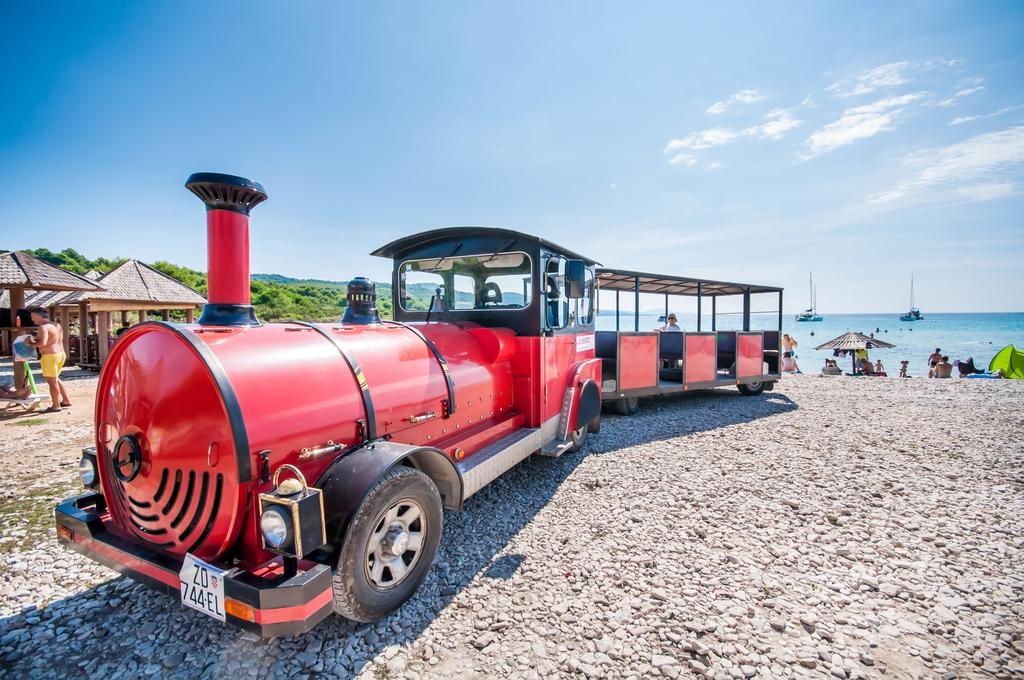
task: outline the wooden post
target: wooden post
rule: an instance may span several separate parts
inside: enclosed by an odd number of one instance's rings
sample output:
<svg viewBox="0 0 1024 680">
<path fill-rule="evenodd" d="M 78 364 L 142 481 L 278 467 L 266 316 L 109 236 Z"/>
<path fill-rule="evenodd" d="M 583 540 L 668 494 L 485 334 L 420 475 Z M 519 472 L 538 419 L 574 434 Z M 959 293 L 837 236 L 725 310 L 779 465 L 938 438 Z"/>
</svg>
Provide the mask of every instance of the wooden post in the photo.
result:
<svg viewBox="0 0 1024 680">
<path fill-rule="evenodd" d="M 9 289 L 10 310 L 12 327 L 18 327 L 18 311 L 24 308 L 24 289 L 19 287 Z M 17 389 L 22 389 L 26 383 L 27 377 L 26 369 L 28 365 L 23 362 L 13 362 L 13 370 L 14 384 Z M 18 330 L 11 331 L 12 355 L 13 353 L 13 343 L 15 339 L 27 331 Z"/>
<path fill-rule="evenodd" d="M 79 303 L 79 329 L 80 351 L 79 363 L 91 363 L 88 351 L 88 340 L 90 320 L 90 316 L 88 310 L 88 302 L 84 301 Z"/>
<path fill-rule="evenodd" d="M 185 310 L 186 323 L 194 323 L 194 308 L 189 308 Z"/>
<path fill-rule="evenodd" d="M 98 312 L 98 325 L 97 329 L 98 341 L 98 363 L 101 367 L 106 359 L 109 352 L 109 329 L 111 316 L 111 312 Z"/>
<path fill-rule="evenodd" d="M 166 322 L 166 321 L 170 321 L 170 310 L 166 309 L 162 309 L 161 312 L 162 320 Z"/>
<path fill-rule="evenodd" d="M 129 312 L 127 311 L 121 311 L 120 314 L 120 320 L 122 325 L 130 323 L 129 322 Z"/>
<path fill-rule="evenodd" d="M 717 295 L 711 296 L 712 304 L 712 309 L 711 316 L 712 314 L 711 325 L 711 331 L 714 332 L 716 331 L 716 313 Z"/>
<path fill-rule="evenodd" d="M 63 344 L 65 355 L 69 354 L 70 342 L 69 334 L 70 332 L 70 313 L 67 307 L 62 306 L 58 308 L 59 321 L 62 331 Z"/>
</svg>

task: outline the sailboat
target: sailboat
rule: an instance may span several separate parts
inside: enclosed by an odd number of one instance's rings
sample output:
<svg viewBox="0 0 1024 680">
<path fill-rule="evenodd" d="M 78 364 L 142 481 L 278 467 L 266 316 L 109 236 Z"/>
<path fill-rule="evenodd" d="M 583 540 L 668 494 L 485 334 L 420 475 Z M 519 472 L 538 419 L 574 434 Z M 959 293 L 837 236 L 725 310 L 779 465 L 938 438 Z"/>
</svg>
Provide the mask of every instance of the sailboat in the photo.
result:
<svg viewBox="0 0 1024 680">
<path fill-rule="evenodd" d="M 818 322 L 823 321 L 823 317 L 817 314 L 816 309 L 816 291 L 813 282 L 813 272 L 809 273 L 809 285 L 810 307 L 795 317 L 796 322 Z"/>
<path fill-rule="evenodd" d="M 911 276 L 910 299 L 910 310 L 908 313 L 904 314 L 899 317 L 900 321 L 914 321 L 923 320 L 924 318 L 921 314 L 919 309 L 914 306 L 914 288 L 913 273 Z"/>
</svg>

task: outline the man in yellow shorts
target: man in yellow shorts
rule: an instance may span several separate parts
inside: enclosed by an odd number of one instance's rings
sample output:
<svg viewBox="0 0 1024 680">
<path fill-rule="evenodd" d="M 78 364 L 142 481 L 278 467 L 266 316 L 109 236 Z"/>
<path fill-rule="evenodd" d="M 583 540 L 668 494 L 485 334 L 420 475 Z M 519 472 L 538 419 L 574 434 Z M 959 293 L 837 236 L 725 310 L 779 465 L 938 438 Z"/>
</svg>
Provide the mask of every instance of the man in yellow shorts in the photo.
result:
<svg viewBox="0 0 1024 680">
<path fill-rule="evenodd" d="M 35 348 L 40 352 L 42 373 L 48 384 L 52 403 L 47 412 L 59 412 L 62 407 L 70 407 L 71 405 L 64 383 L 60 380 L 60 375 L 66 359 L 63 344 L 63 331 L 60 326 L 50 321 L 48 314 L 43 308 L 30 309 L 32 321 L 37 328 L 36 336 L 25 343 Z"/>
</svg>

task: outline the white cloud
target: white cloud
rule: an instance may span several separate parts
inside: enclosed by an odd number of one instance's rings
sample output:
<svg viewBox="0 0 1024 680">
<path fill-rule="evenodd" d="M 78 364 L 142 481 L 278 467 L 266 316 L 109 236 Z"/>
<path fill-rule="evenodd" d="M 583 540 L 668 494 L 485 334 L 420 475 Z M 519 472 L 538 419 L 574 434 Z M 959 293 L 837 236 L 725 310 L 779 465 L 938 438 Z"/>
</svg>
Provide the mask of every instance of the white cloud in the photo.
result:
<svg viewBox="0 0 1024 680">
<path fill-rule="evenodd" d="M 896 120 L 906 111 L 906 107 L 926 97 L 928 92 L 919 92 L 885 98 L 866 105 L 846 109 L 838 120 L 828 124 L 811 134 L 806 143 L 807 151 L 801 155 L 802 160 L 808 160 L 859 140 L 869 138 L 894 128 Z"/>
<path fill-rule="evenodd" d="M 762 138 L 775 139 L 780 139 L 789 131 L 801 125 L 802 121 L 792 117 L 790 109 L 776 108 L 769 112 L 764 117 L 768 122 L 744 130 L 744 134 L 758 135 Z"/>
<path fill-rule="evenodd" d="M 730 96 L 727 100 L 714 103 L 707 109 L 707 113 L 715 115 L 725 113 L 730 106 L 736 103 L 749 104 L 758 102 L 767 98 L 767 95 L 756 89 L 744 89 Z"/>
<path fill-rule="evenodd" d="M 984 89 L 984 86 L 977 86 L 969 88 L 960 90 L 956 92 L 955 97 L 961 97 L 968 96 L 972 94 L 980 91 Z"/>
<path fill-rule="evenodd" d="M 724 163 L 716 161 L 712 162 L 706 164 L 706 168 L 710 170 L 720 169 L 724 167 Z"/>
<path fill-rule="evenodd" d="M 944 107 L 949 107 L 954 105 L 957 103 L 957 99 L 953 98 L 948 98 L 937 103 L 937 106 Z"/>
<path fill-rule="evenodd" d="M 1012 111 L 1024 108 L 1024 105 L 1016 105 L 1018 106 L 1005 107 L 993 112 L 986 114 L 980 114 L 958 117 L 952 120 L 948 125 L 952 126 L 966 123 L 981 119 L 986 119 L 996 117 Z"/>
<path fill-rule="evenodd" d="M 836 82 L 825 89 L 835 93 L 839 96 L 844 97 L 870 93 L 882 88 L 896 87 L 910 82 L 908 75 L 914 66 L 911 61 L 901 61 L 887 64 L 867 70 L 851 79 Z"/>
<path fill-rule="evenodd" d="M 768 112 L 763 118 L 766 122 L 740 129 L 717 127 L 691 133 L 684 137 L 671 139 L 662 150 L 666 154 L 675 153 L 683 150 L 692 151 L 702 150 L 730 143 L 742 137 L 757 137 L 761 139 L 779 140 L 789 131 L 801 125 L 803 121 L 793 118 L 791 109 L 776 108 Z M 695 165 L 699 160 L 689 152 L 675 154 L 669 161 L 670 164 Z M 711 164 L 706 167 L 712 169 L 722 167 L 721 164 Z"/>
<path fill-rule="evenodd" d="M 736 132 L 727 128 L 713 128 L 692 133 L 683 138 L 677 138 L 670 140 L 664 149 L 664 153 L 668 153 L 682 149 L 690 149 L 697 150 L 710 148 L 719 145 L 729 143 L 740 135 Z"/>
<path fill-rule="evenodd" d="M 684 153 L 679 153 L 669 160 L 669 163 L 675 165 L 684 165 L 688 167 L 694 167 L 698 162 L 698 158 L 692 154 Z"/>
<path fill-rule="evenodd" d="M 801 103 L 801 106 L 808 108 L 816 108 L 817 106 L 816 102 L 812 96 L 808 95 Z"/>
<path fill-rule="evenodd" d="M 903 163 L 911 175 L 892 189 L 869 196 L 867 203 L 885 203 L 922 197 L 933 194 L 951 195 L 970 201 L 991 200 L 1011 195 L 1017 191 L 1009 175 L 1024 166 L 1024 126 L 1018 126 L 1001 131 L 982 134 L 952 145 L 911 154 Z"/>
<path fill-rule="evenodd" d="M 840 97 L 847 97 L 868 94 L 879 90 L 895 88 L 906 84 L 912 81 L 914 76 L 923 72 L 947 68 L 952 68 L 961 64 L 961 60 L 953 59 L 933 59 L 922 61 L 901 61 L 889 63 L 869 69 L 851 78 L 838 81 L 827 87 L 826 91 L 832 92 Z"/>
<path fill-rule="evenodd" d="M 801 125 L 803 121 L 793 118 L 791 109 L 776 108 L 764 115 L 765 122 L 739 130 L 721 127 L 717 127 L 691 133 L 684 137 L 671 139 L 662 150 L 666 154 L 675 153 L 683 150 L 692 151 L 702 150 L 730 143 L 742 137 L 757 137 L 761 139 L 780 139 L 789 131 Z M 675 154 L 668 163 L 691 166 L 697 164 L 697 158 L 689 152 Z"/>
</svg>

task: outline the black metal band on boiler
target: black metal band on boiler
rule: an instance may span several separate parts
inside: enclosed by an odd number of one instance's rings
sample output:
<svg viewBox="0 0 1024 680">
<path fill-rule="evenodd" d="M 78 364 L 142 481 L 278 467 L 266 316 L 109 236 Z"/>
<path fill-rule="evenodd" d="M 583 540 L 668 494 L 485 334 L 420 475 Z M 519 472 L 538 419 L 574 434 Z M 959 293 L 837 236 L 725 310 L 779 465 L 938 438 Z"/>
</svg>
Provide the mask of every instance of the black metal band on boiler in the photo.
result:
<svg viewBox="0 0 1024 680">
<path fill-rule="evenodd" d="M 454 384 L 450 374 L 447 362 L 434 343 L 415 327 L 401 322 L 393 321 L 385 321 L 384 324 L 398 326 L 408 330 L 420 338 L 434 355 L 438 362 L 442 371 L 446 383 L 448 398 L 448 404 L 446 418 L 456 411 L 457 407 L 455 396 Z"/>
<path fill-rule="evenodd" d="M 364 435 L 367 440 L 373 440 L 377 438 L 377 431 L 375 411 L 371 394 L 366 380 L 358 361 L 352 353 L 346 348 L 328 331 L 316 324 L 298 321 L 292 321 L 292 323 L 312 329 L 329 341 L 338 351 L 347 364 L 355 379 L 360 390 L 366 416 L 366 431 Z"/>
<path fill-rule="evenodd" d="M 234 441 L 239 481 L 245 483 L 252 479 L 252 467 L 247 430 L 238 399 L 222 364 L 209 347 L 197 337 L 195 333 L 187 327 L 163 321 L 147 321 L 137 326 L 159 325 L 171 331 L 187 342 L 197 353 L 205 364 L 221 395 L 229 421 Z"/>
</svg>

